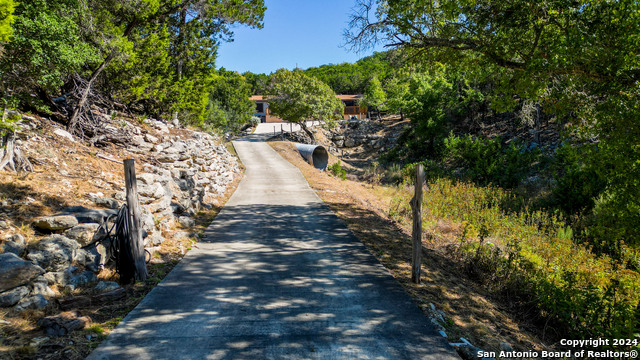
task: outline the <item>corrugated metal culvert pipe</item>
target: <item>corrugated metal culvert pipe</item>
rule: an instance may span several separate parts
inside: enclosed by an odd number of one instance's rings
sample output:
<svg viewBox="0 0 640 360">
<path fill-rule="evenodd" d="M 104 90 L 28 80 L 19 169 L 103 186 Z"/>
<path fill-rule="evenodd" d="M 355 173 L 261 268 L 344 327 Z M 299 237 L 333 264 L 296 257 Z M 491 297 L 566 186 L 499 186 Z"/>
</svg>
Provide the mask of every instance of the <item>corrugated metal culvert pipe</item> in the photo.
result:
<svg viewBox="0 0 640 360">
<path fill-rule="evenodd" d="M 324 170 L 327 168 L 329 159 L 327 150 L 323 146 L 317 145 L 312 145 L 296 143 L 297 149 L 302 157 L 310 164 L 316 168 L 320 170 Z"/>
</svg>

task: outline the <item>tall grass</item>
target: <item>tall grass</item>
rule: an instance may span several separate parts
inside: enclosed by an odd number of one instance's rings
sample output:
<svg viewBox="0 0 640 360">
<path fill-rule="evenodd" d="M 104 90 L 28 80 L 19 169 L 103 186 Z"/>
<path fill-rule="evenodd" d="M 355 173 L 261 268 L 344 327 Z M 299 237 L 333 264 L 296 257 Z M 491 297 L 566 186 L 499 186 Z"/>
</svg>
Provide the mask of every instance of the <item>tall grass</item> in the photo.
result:
<svg viewBox="0 0 640 360">
<path fill-rule="evenodd" d="M 556 333 L 583 338 L 598 336 L 608 338 L 624 336 L 631 337 L 638 332 L 640 317 L 640 274 L 625 268 L 607 256 L 595 256 L 587 246 L 576 244 L 572 239 L 571 230 L 560 216 L 542 211 L 512 210 L 516 197 L 509 192 L 493 186 L 479 186 L 463 182 L 456 182 L 446 179 L 435 179 L 428 184 L 429 189 L 424 196 L 423 205 L 426 210 L 423 222 L 428 223 L 443 218 L 463 224 L 463 230 L 456 245 L 455 253 L 463 263 L 468 273 L 496 293 L 517 294 L 516 298 L 537 309 L 537 313 Z M 407 188 L 399 188 L 399 192 L 392 202 L 389 214 L 394 217 L 408 219 L 411 213 L 408 204 L 412 195 Z"/>
</svg>

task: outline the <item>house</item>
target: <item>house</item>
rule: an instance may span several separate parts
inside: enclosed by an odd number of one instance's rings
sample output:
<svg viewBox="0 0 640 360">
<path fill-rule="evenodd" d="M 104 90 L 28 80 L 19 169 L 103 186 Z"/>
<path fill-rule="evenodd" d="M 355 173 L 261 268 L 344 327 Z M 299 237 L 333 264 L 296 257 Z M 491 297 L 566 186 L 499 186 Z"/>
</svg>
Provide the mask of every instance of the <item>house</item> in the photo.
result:
<svg viewBox="0 0 640 360">
<path fill-rule="evenodd" d="M 359 100 L 363 95 L 336 95 L 344 104 L 343 120 L 356 119 L 362 119 L 366 118 L 367 112 L 366 107 L 362 106 L 359 106 Z M 260 118 L 262 123 L 274 123 L 283 122 L 283 120 L 278 117 L 271 115 L 269 109 L 268 100 L 262 95 L 255 95 L 250 97 L 250 100 L 254 102 L 256 106 L 256 111 L 253 116 Z"/>
<path fill-rule="evenodd" d="M 255 95 L 250 97 L 250 100 L 254 102 L 256 106 L 256 110 L 254 116 L 260 118 L 262 123 L 276 123 L 283 122 L 283 120 L 270 114 L 269 108 L 268 106 L 268 102 L 263 95 Z"/>
<path fill-rule="evenodd" d="M 337 95 L 338 98 L 343 102 L 344 106 L 344 112 L 343 116 L 344 120 L 355 119 L 365 119 L 367 115 L 367 108 L 364 106 L 360 106 L 359 102 L 362 96 L 363 95 Z"/>
</svg>

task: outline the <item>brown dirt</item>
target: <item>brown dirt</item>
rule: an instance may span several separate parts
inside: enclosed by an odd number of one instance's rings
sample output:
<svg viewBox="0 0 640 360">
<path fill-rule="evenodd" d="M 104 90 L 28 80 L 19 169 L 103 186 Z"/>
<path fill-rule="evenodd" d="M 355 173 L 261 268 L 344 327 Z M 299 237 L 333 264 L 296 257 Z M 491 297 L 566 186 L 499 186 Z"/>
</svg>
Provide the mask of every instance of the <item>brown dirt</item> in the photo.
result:
<svg viewBox="0 0 640 360">
<path fill-rule="evenodd" d="M 271 146 L 284 158 L 299 168 L 311 186 L 317 193 L 347 225 L 352 232 L 357 236 L 399 282 L 426 314 L 431 313 L 430 302 L 446 314 L 445 327 L 450 341 L 455 342 L 461 337 L 468 339 L 471 343 L 488 351 L 500 351 L 502 342 L 508 343 L 516 350 L 543 350 L 548 348 L 535 333 L 535 329 L 520 318 L 507 310 L 508 305 L 493 298 L 478 284 L 466 278 L 459 262 L 448 253 L 460 232 L 461 225 L 440 219 L 434 226 L 435 230 L 423 239 L 422 285 L 411 283 L 411 225 L 395 222 L 388 216 L 390 204 L 398 189 L 391 187 L 374 185 L 351 180 L 343 180 L 330 176 L 328 172 L 320 172 L 305 162 L 289 142 L 270 142 Z M 330 156 L 330 165 L 341 160 Z"/>
<path fill-rule="evenodd" d="M 80 205 L 90 207 L 96 207 L 88 198 L 88 194 L 101 192 L 108 196 L 124 189 L 123 158 L 136 158 L 136 172 L 141 174 L 143 163 L 155 161 L 143 155 L 134 154 L 121 147 L 97 148 L 56 136 L 53 132 L 58 125 L 46 119 L 38 118 L 38 129 L 28 134 L 31 138 L 26 154 L 34 163 L 34 173 L 14 173 L 0 170 L 0 201 L 10 201 L 9 205 L 0 209 L 0 219 L 9 222 L 10 230 L 0 230 L 0 242 L 8 235 L 20 233 L 32 244 L 38 241 L 45 235 L 36 233 L 30 224 L 34 217 L 53 214 L 68 206 Z M 54 288 L 58 295 L 44 309 L 27 311 L 19 313 L 6 309 L 0 309 L 0 359 L 84 359 L 108 334 L 144 297 L 147 293 L 165 277 L 200 237 L 178 241 L 166 240 L 154 253 L 148 266 L 149 276 L 146 282 L 122 286 L 128 295 L 122 300 L 76 307 L 70 310 L 91 318 L 92 322 L 82 330 L 57 338 L 49 338 L 35 323 L 44 316 L 56 315 L 63 311 L 56 300 L 65 298 L 94 295 L 92 289 L 77 290 L 72 293 Z M 209 210 L 201 211 L 195 215 L 196 226 L 187 230 L 201 235 L 233 192 L 242 177 L 239 173 L 224 196 L 216 200 L 218 205 Z M 106 268 L 97 276 L 101 280 L 118 281 L 118 275 L 112 270 Z M 168 136 L 186 135 L 184 130 L 173 129 Z M 119 160 L 114 162 L 99 158 L 98 153 Z M 182 230 L 179 226 L 164 234 L 168 240 L 172 232 Z M 139 125 L 153 135 L 153 130 L 143 125 Z"/>
</svg>

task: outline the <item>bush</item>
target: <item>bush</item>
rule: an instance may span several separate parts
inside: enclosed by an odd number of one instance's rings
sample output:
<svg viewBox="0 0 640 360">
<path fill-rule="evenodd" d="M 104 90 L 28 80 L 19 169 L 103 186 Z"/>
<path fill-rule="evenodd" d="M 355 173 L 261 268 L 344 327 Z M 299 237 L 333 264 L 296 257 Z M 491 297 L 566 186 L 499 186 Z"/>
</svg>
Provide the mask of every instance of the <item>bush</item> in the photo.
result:
<svg viewBox="0 0 640 360">
<path fill-rule="evenodd" d="M 585 155 L 580 148 L 566 144 L 556 149 L 556 156 L 553 165 L 554 176 L 556 180 L 556 184 L 552 190 L 555 202 L 555 205 L 567 213 L 571 214 L 592 209 L 594 205 L 594 199 L 601 193 L 604 188 L 605 184 L 594 170 L 589 168 L 584 161 Z"/>
<path fill-rule="evenodd" d="M 456 136 L 451 133 L 448 138 L 444 140 L 444 152 L 443 157 L 454 165 L 463 167 L 463 173 L 465 177 L 481 185 L 494 184 L 509 188 L 517 186 L 527 176 L 532 172 L 534 163 L 541 157 L 541 152 L 536 149 L 527 149 L 514 143 L 504 145 L 500 138 L 488 139 L 474 138 L 469 135 L 461 137 Z"/>
<path fill-rule="evenodd" d="M 516 299 L 520 299 L 523 307 L 531 308 L 532 304 L 542 318 L 559 334 L 580 338 L 597 337 L 607 338 L 618 337 L 632 337 L 637 332 L 640 318 L 640 273 L 622 267 L 608 256 L 597 256 L 591 252 L 589 247 L 573 243 L 570 229 L 560 216 L 542 211 L 505 211 L 500 204 L 513 202 L 515 197 L 512 193 L 493 186 L 479 186 L 463 182 L 455 183 L 447 179 L 438 179 L 429 182 L 429 190 L 423 199 L 425 208 L 430 210 L 424 221 L 427 225 L 435 219 L 443 218 L 462 223 L 463 227 L 456 253 L 469 277 L 481 282 L 492 292 L 502 294 L 517 294 Z M 412 195 L 407 189 L 393 199 L 389 213 L 393 218 L 409 220 L 411 214 L 408 204 Z"/>
<path fill-rule="evenodd" d="M 341 166 L 340 162 L 336 162 L 336 163 L 331 164 L 328 168 L 332 175 L 332 176 L 340 178 L 343 180 L 347 179 L 346 178 L 346 172 Z"/>
</svg>

